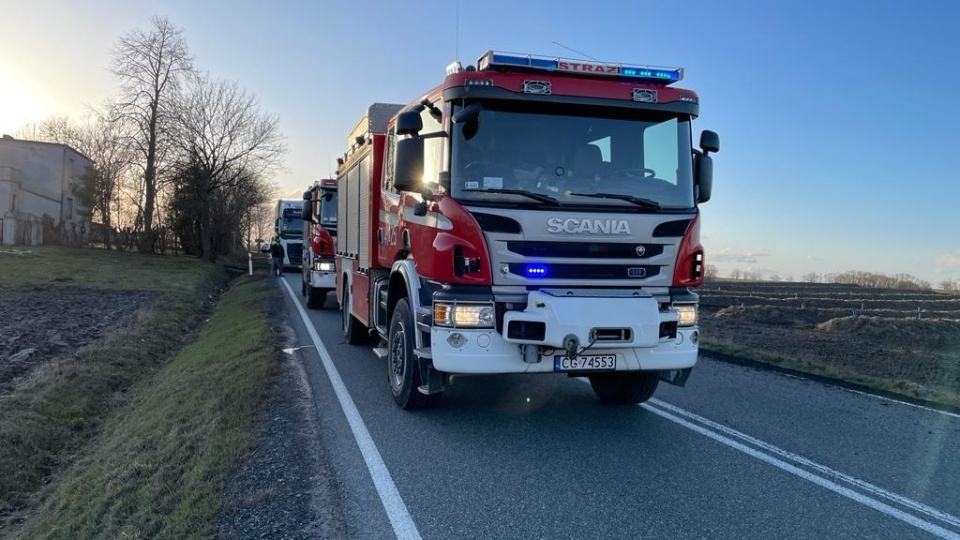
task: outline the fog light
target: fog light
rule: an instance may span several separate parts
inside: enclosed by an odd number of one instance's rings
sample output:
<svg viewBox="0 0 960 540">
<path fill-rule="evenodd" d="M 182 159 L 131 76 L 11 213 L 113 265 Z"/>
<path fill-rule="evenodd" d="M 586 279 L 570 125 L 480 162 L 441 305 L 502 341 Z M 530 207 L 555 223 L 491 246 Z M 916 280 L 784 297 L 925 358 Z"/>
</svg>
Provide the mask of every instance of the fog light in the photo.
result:
<svg viewBox="0 0 960 540">
<path fill-rule="evenodd" d="M 694 331 L 690 336 L 690 340 L 692 344 L 696 345 L 698 343 L 699 339 L 699 335 L 698 331 Z"/>
<path fill-rule="evenodd" d="M 462 348 L 467 342 L 467 338 L 462 334 L 458 332 L 454 332 L 449 335 L 447 339 L 448 344 L 452 347 L 458 349 Z"/>
</svg>

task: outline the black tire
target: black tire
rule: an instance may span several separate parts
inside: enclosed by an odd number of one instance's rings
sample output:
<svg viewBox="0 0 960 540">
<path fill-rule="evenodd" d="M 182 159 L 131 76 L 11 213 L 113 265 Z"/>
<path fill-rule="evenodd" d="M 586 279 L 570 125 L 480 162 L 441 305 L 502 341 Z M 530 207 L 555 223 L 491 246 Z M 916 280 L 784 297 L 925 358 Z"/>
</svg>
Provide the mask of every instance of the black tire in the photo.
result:
<svg viewBox="0 0 960 540">
<path fill-rule="evenodd" d="M 415 342 L 415 327 L 412 313 L 407 298 L 400 299 L 394 309 L 389 328 L 387 344 L 388 351 L 387 362 L 388 380 L 394 400 L 402 408 L 408 410 L 427 408 L 434 405 L 439 401 L 441 394 L 426 395 L 417 390 L 421 383 L 418 362 L 413 353 Z"/>
<path fill-rule="evenodd" d="M 303 278 L 301 281 L 302 286 L 301 291 L 302 296 L 307 297 L 307 283 Z M 309 301 L 308 303 L 308 308 L 309 306 Z"/>
<path fill-rule="evenodd" d="M 649 400 L 655 393 L 659 380 L 659 372 L 653 371 L 638 371 L 636 372 L 617 372 L 593 374 L 589 376 L 591 387 L 602 402 L 619 405 L 635 405 Z"/>
<path fill-rule="evenodd" d="M 349 287 L 347 284 L 343 294 L 343 302 L 341 308 L 341 314 L 342 330 L 345 341 L 349 344 L 363 344 L 368 341 L 367 332 L 367 328 L 350 313 L 350 302 Z"/>
<path fill-rule="evenodd" d="M 305 285 L 306 293 L 306 304 L 309 309 L 322 309 L 326 301 L 329 291 L 329 289 L 322 289 L 313 287 L 309 285 Z"/>
</svg>

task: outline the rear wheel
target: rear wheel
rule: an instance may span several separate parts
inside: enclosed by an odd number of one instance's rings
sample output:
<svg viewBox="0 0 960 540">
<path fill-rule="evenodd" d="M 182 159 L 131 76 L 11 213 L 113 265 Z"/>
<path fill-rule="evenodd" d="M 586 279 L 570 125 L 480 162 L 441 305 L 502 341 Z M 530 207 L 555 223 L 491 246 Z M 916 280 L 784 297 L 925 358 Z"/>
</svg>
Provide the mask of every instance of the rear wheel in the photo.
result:
<svg viewBox="0 0 960 540">
<path fill-rule="evenodd" d="M 388 377 L 394 399 L 397 404 L 404 409 L 420 409 L 435 405 L 439 400 L 441 394 L 424 395 L 417 388 L 422 384 L 417 360 L 413 353 L 415 342 L 415 328 L 412 313 L 407 298 L 402 298 L 395 306 L 388 333 Z"/>
<path fill-rule="evenodd" d="M 343 336 L 348 344 L 361 344 L 367 342 L 366 327 L 351 314 L 351 306 L 349 290 L 349 284 L 343 293 L 343 302 L 341 308 Z"/>
<path fill-rule="evenodd" d="M 638 371 L 636 372 L 617 372 L 593 374 L 589 376 L 590 383 L 595 393 L 602 402 L 620 405 L 630 405 L 642 403 L 650 399 L 655 393 L 659 380 L 659 372 L 653 371 Z"/>
</svg>

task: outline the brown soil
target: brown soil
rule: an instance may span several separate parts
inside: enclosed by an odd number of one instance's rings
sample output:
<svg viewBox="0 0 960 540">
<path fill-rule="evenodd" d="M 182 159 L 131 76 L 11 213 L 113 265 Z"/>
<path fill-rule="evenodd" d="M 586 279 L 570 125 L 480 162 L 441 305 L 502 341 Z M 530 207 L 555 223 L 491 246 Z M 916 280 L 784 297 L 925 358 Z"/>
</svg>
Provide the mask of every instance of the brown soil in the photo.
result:
<svg viewBox="0 0 960 540">
<path fill-rule="evenodd" d="M 60 358 L 72 356 L 77 349 L 116 330 L 134 315 L 138 308 L 151 304 L 157 296 L 156 292 L 140 291 L 92 289 L 67 287 L 47 288 L 36 287 L 28 290 L 0 289 L 0 391 L 0 396 L 10 393 L 18 379 L 29 374 L 38 365 Z"/>
<path fill-rule="evenodd" d="M 927 387 L 960 393 L 960 297 L 920 291 L 873 290 L 847 286 L 814 285 L 728 284 L 710 284 L 701 290 L 701 323 L 704 339 L 726 343 L 767 354 L 833 368 L 852 374 L 884 378 L 896 383 L 902 381 L 917 388 Z M 923 308 L 922 321 L 917 318 L 917 306 Z"/>
</svg>

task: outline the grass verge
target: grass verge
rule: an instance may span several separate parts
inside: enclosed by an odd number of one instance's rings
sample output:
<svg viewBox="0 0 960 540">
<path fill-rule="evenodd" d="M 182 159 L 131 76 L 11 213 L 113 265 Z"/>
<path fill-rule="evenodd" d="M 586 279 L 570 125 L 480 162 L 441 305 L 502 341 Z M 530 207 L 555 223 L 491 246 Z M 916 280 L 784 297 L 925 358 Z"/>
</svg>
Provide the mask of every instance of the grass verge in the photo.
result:
<svg viewBox="0 0 960 540">
<path fill-rule="evenodd" d="M 715 355 L 724 360 L 742 364 L 769 366 L 781 371 L 809 376 L 827 382 L 882 394 L 891 397 L 900 398 L 935 407 L 960 410 L 960 394 L 940 389 L 922 387 L 905 380 L 895 380 L 858 374 L 825 364 L 773 354 L 744 347 L 725 341 L 711 340 L 700 340 L 700 350 Z"/>
<path fill-rule="evenodd" d="M 159 291 L 157 298 L 104 337 L 62 357 L 39 366 L 9 394 L 0 399 L 0 517 L 11 523 L 18 523 L 26 509 L 35 504 L 37 491 L 73 460 L 82 447 L 98 433 L 103 419 L 125 402 L 129 387 L 155 371 L 172 352 L 181 347 L 186 337 L 207 310 L 225 276 L 219 267 L 188 258 L 149 256 L 88 249 L 38 248 L 25 255 L 0 255 L 0 288 L 41 287 L 55 299 L 59 286 Z"/>
<path fill-rule="evenodd" d="M 268 311 L 269 299 L 277 295 L 263 278 L 241 278 L 224 295 L 198 337 L 141 386 L 129 404 L 107 422 L 102 433 L 87 452 L 68 469 L 39 512 L 23 529 L 21 537 L 42 539 L 93 538 L 205 538 L 211 534 L 222 484 L 230 469 L 249 447 L 252 423 L 276 362 L 276 337 L 271 328 Z"/>
</svg>

